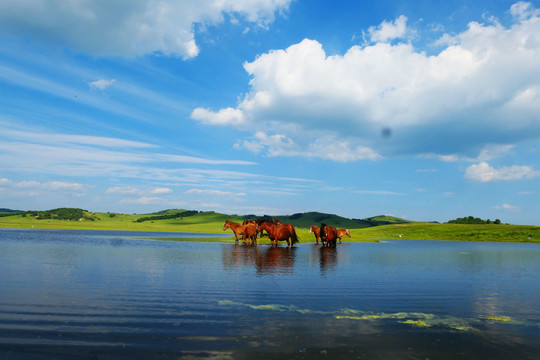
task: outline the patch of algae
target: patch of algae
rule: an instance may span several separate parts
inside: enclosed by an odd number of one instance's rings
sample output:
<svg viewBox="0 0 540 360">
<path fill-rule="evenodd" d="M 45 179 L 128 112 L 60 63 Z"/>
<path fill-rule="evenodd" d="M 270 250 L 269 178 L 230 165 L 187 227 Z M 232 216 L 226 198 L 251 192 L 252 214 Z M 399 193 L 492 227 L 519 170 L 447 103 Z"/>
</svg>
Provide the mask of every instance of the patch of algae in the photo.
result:
<svg viewBox="0 0 540 360">
<path fill-rule="evenodd" d="M 431 325 L 426 323 L 425 321 L 419 320 L 412 320 L 412 319 L 410 320 L 402 321 L 401 323 L 405 324 L 409 324 L 413 325 L 417 327 L 431 327 Z"/>
<path fill-rule="evenodd" d="M 293 305 L 270 304 L 256 305 L 242 303 L 238 302 L 234 302 L 229 300 L 221 300 L 217 302 L 219 305 L 230 306 L 242 306 L 250 308 L 256 310 L 266 310 L 284 312 L 298 312 L 303 314 L 308 313 L 318 313 L 312 310 L 306 309 L 301 309 Z"/>
<path fill-rule="evenodd" d="M 525 321 L 519 321 L 507 316 L 497 316 L 483 317 L 479 319 L 471 318 L 470 319 L 464 318 L 437 316 L 433 314 L 414 312 L 376 313 L 370 313 L 354 309 L 343 309 L 335 311 L 319 311 L 301 308 L 291 305 L 271 304 L 255 305 L 227 300 L 220 300 L 217 304 L 225 306 L 241 306 L 250 308 L 256 310 L 260 310 L 286 312 L 294 312 L 304 314 L 315 314 L 332 316 L 338 319 L 363 321 L 390 320 L 395 320 L 400 323 L 422 328 L 442 327 L 454 330 L 467 332 L 478 331 L 473 325 L 479 324 L 486 321 L 502 322 L 506 324 L 529 326 L 540 326 L 537 324 L 532 324 Z"/>
<path fill-rule="evenodd" d="M 486 319 L 492 321 L 504 322 L 508 322 L 512 321 L 512 318 L 508 316 L 491 316 Z"/>
</svg>

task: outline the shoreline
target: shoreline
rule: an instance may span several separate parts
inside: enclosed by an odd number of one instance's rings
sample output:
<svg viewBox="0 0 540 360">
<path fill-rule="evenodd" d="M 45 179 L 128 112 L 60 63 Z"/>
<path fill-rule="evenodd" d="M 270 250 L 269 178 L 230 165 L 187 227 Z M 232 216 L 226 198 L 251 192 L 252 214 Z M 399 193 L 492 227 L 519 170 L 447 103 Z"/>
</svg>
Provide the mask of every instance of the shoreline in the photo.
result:
<svg viewBox="0 0 540 360">
<path fill-rule="evenodd" d="M 342 243 L 383 243 L 389 240 L 415 240 L 487 242 L 532 243 L 540 244 L 540 227 L 521 225 L 495 225 L 500 228 L 489 230 L 497 230 L 485 233 L 485 225 L 472 225 L 426 224 L 419 223 L 406 225 L 390 225 L 359 229 L 351 229 L 352 238 L 345 237 Z M 5 230 L 62 230 L 146 232 L 180 234 L 207 234 L 211 236 L 193 237 L 180 237 L 176 238 L 158 237 L 151 238 L 151 240 L 162 241 L 187 241 L 235 243 L 234 235 L 230 233 L 225 233 L 190 227 L 177 226 L 176 228 L 170 226 L 114 226 L 110 227 L 104 226 L 83 226 L 73 223 L 53 224 L 49 223 L 45 224 L 34 223 L 15 226 L 24 224 L 8 224 L 0 222 L 0 231 Z M 308 229 L 297 227 L 297 233 L 301 243 L 315 243 L 315 239 Z M 262 244 L 270 243 L 269 238 L 263 238 Z"/>
</svg>

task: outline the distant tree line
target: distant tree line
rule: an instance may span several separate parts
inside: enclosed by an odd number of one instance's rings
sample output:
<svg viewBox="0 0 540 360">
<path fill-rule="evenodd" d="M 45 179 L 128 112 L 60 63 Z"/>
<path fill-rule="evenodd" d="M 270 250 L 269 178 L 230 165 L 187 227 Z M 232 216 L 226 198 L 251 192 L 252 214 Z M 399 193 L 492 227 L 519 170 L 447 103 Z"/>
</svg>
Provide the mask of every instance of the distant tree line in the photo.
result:
<svg viewBox="0 0 540 360">
<path fill-rule="evenodd" d="M 0 217 L 5 217 L 12 216 L 20 214 L 22 214 L 25 212 L 21 212 L 13 211 L 11 212 L 0 212 Z"/>
<path fill-rule="evenodd" d="M 163 220 L 181 218 L 191 216 L 193 216 L 199 213 L 198 211 L 194 210 L 187 210 L 189 211 L 180 212 L 172 214 L 157 215 L 153 216 L 142 217 L 137 219 L 136 222 L 152 221 L 157 220 Z"/>
<path fill-rule="evenodd" d="M 491 221 L 490 219 L 484 220 L 480 218 L 471 216 L 467 216 L 469 217 L 456 218 L 458 219 L 448 221 L 449 224 L 499 224 L 502 222 L 498 219 Z"/>
<path fill-rule="evenodd" d="M 43 219 L 68 220 L 73 221 L 77 221 L 82 219 L 87 220 L 93 221 L 97 219 L 86 210 L 81 209 L 77 208 L 59 208 L 45 211 L 29 211 L 22 213 L 22 217 L 31 216 L 38 220 Z"/>
</svg>

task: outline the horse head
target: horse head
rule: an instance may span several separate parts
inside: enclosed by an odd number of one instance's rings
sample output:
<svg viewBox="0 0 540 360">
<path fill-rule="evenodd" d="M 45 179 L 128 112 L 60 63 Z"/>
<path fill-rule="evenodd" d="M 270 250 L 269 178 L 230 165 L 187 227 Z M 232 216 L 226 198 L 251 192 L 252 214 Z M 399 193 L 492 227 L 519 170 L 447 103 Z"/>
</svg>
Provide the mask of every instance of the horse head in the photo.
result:
<svg viewBox="0 0 540 360">
<path fill-rule="evenodd" d="M 326 237 L 327 235 L 327 224 L 325 223 L 321 223 L 320 230 L 321 236 L 322 236 Z"/>
</svg>

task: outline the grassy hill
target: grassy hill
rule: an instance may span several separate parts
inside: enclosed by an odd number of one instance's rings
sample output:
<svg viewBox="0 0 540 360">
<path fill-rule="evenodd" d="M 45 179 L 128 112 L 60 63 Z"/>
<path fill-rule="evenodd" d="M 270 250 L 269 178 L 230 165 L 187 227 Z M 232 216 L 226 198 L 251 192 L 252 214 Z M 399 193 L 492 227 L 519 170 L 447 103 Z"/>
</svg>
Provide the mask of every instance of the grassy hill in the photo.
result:
<svg viewBox="0 0 540 360">
<path fill-rule="evenodd" d="M 317 212 L 308 212 L 306 213 L 301 213 L 285 216 L 274 216 L 273 218 L 281 221 L 284 223 L 289 223 L 298 227 L 308 227 L 312 225 L 320 225 L 320 223 L 326 223 L 329 225 L 339 228 L 357 229 L 390 224 L 398 224 L 409 223 L 409 221 L 395 217 L 382 215 L 364 219 L 349 219 L 336 215 Z"/>
</svg>

